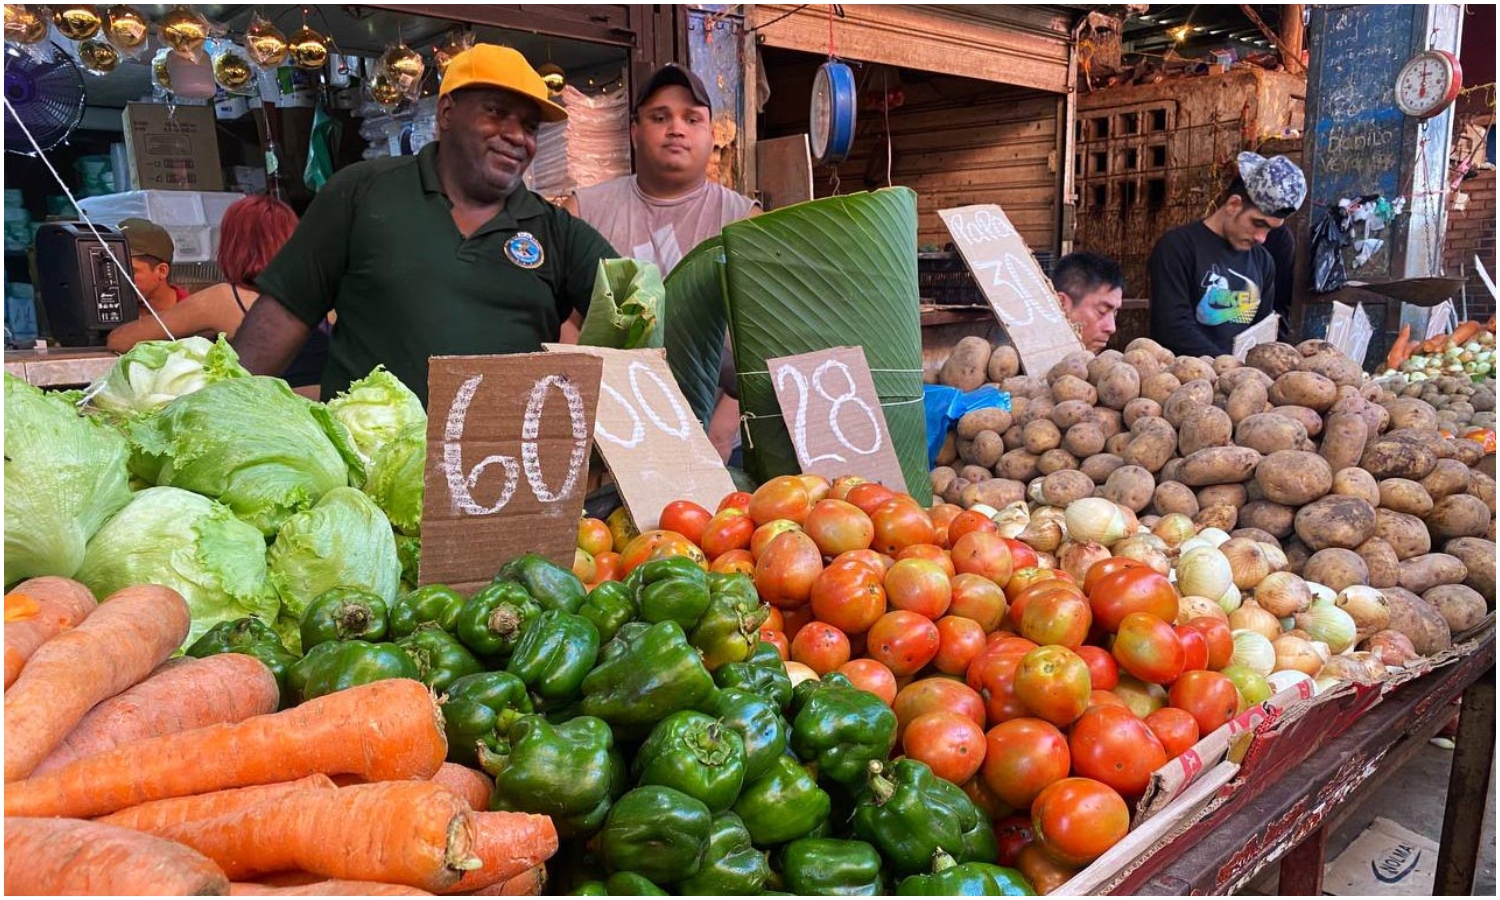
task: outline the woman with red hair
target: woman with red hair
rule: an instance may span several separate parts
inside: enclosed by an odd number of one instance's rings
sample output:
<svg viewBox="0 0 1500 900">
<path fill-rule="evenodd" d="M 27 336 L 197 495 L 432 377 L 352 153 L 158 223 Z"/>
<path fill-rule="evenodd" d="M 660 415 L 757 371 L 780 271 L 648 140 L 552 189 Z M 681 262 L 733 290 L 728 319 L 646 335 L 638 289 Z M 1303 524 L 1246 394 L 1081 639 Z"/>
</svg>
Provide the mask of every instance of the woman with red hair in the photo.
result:
<svg viewBox="0 0 1500 900">
<path fill-rule="evenodd" d="M 232 339 L 250 306 L 260 297 L 253 282 L 294 232 L 298 221 L 296 213 L 286 204 L 268 195 L 251 195 L 236 202 L 226 209 L 221 222 L 217 263 L 227 282 L 210 286 L 159 312 L 161 325 L 149 313 L 110 332 L 106 343 L 109 349 L 122 354 L 141 341 L 168 339 L 162 324 L 177 338 L 199 335 L 213 340 L 221 332 Z M 318 383 L 321 372 L 306 372 L 309 354 L 315 354 L 317 344 L 326 352 L 326 333 L 315 332 L 304 352 L 284 375 L 293 386 Z"/>
</svg>

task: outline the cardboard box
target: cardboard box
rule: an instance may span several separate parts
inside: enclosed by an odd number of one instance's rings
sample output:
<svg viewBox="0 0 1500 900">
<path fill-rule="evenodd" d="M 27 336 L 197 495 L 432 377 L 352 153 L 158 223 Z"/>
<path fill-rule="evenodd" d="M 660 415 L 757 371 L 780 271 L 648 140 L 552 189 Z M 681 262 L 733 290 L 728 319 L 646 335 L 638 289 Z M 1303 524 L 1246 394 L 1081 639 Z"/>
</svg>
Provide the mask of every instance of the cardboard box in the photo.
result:
<svg viewBox="0 0 1500 900">
<path fill-rule="evenodd" d="M 175 106 L 129 102 L 123 115 L 126 149 L 132 189 L 219 191 L 223 189 L 214 112 L 211 107 Z"/>
</svg>

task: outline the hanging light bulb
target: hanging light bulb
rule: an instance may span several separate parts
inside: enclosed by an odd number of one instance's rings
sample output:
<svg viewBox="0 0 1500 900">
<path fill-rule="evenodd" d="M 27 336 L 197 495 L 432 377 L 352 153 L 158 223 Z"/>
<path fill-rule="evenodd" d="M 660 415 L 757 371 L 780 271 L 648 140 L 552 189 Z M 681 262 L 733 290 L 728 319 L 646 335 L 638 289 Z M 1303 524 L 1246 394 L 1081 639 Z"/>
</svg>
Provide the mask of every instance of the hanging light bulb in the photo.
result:
<svg viewBox="0 0 1500 900">
<path fill-rule="evenodd" d="M 126 52 L 140 48 L 147 42 L 149 34 L 148 25 L 143 15 L 133 7 L 125 5 L 117 5 L 109 8 L 106 15 L 105 34 L 109 43 L 118 49 Z"/>
<path fill-rule="evenodd" d="M 212 56 L 212 64 L 214 79 L 219 86 L 231 93 L 250 93 L 254 77 L 254 71 L 250 61 L 240 48 L 232 44 L 225 43 L 219 51 Z"/>
<path fill-rule="evenodd" d="M 246 32 L 245 43 L 247 54 L 254 63 L 263 68 L 270 69 L 278 67 L 285 62 L 289 54 L 288 38 L 271 22 L 258 14 L 253 18 Z"/>
<path fill-rule="evenodd" d="M 187 6 L 177 6 L 159 21 L 163 41 L 174 50 L 188 58 L 194 57 L 208 36 L 209 27 L 206 18 L 199 12 Z"/>
<path fill-rule="evenodd" d="M 48 35 L 49 23 L 45 15 L 46 9 L 22 4 L 4 4 L 4 32 L 6 40 L 25 45 L 35 44 L 43 40 Z"/>
<path fill-rule="evenodd" d="M 83 68 L 92 74 L 101 76 L 106 75 L 115 70 L 121 61 L 121 55 L 117 49 L 105 41 L 95 40 L 87 40 L 80 43 L 78 47 L 79 58 Z"/>
<path fill-rule="evenodd" d="M 326 64 L 329 52 L 327 39 L 304 23 L 302 28 L 291 37 L 288 47 L 292 61 L 299 68 L 310 70 L 320 69 Z"/>
<path fill-rule="evenodd" d="M 420 54 L 403 44 L 398 44 L 388 48 L 382 55 L 377 66 L 377 71 L 404 96 L 414 96 L 420 85 L 425 69 L 425 63 Z"/>
<path fill-rule="evenodd" d="M 71 40 L 82 41 L 93 38 L 101 29 L 103 21 L 95 5 L 68 4 L 53 7 L 53 21 L 61 34 Z"/>
<path fill-rule="evenodd" d="M 561 92 L 566 84 L 565 73 L 562 68 L 553 63 L 547 62 L 537 69 L 549 91 L 554 94 Z"/>
<path fill-rule="evenodd" d="M 368 85 L 371 97 L 387 111 L 392 111 L 399 106 L 403 98 L 402 92 L 388 77 L 385 72 L 377 68 L 373 77 L 369 80 Z"/>
</svg>

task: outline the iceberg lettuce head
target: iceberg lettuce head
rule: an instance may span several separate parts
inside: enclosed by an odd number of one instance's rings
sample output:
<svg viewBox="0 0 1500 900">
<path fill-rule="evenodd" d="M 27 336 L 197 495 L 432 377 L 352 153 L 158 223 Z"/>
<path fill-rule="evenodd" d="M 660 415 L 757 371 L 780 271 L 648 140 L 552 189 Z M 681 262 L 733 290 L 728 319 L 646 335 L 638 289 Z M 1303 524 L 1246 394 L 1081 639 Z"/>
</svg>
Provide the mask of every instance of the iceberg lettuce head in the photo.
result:
<svg viewBox="0 0 1500 900">
<path fill-rule="evenodd" d="M 354 382 L 326 405 L 328 410 L 350 433 L 359 456 L 366 465 L 370 464 L 384 445 L 415 424 L 425 432 L 427 417 L 419 398 L 395 376 L 378 365 L 367 377 Z"/>
<path fill-rule="evenodd" d="M 268 554 L 269 579 L 282 601 L 284 614 L 299 620 L 308 603 L 327 589 L 343 586 L 367 590 L 391 602 L 397 595 L 402 568 L 390 523 L 373 500 L 354 488 L 341 487 L 328 491 L 313 508 L 292 515 L 282 526 Z"/>
<path fill-rule="evenodd" d="M 426 452 L 426 425 L 414 422 L 379 448 L 370 463 L 364 490 L 386 514 L 394 526 L 404 535 L 419 535 L 423 505 Z"/>
<path fill-rule="evenodd" d="M 250 373 L 239 364 L 238 356 L 221 334 L 215 342 L 196 336 L 173 341 L 148 341 L 139 343 L 119 358 L 109 372 L 86 391 L 91 407 L 110 414 L 127 415 L 153 412 L 175 399 L 225 379 L 250 377 Z"/>
</svg>

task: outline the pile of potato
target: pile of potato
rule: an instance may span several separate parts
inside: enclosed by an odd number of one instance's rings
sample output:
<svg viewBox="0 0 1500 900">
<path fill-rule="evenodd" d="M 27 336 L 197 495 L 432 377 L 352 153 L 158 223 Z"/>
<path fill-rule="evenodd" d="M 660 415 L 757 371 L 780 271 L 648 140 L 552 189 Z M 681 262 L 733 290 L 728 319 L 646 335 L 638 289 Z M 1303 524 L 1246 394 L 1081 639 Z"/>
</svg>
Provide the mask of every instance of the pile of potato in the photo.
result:
<svg viewBox="0 0 1500 900">
<path fill-rule="evenodd" d="M 1338 591 L 1359 583 L 1381 589 L 1401 619 L 1425 624 L 1413 641 L 1422 654 L 1447 647 L 1451 635 L 1477 625 L 1495 604 L 1495 458 L 1477 441 L 1440 435 L 1451 422 L 1421 396 L 1397 395 L 1364 375 L 1359 366 L 1323 340 L 1253 347 L 1246 359 L 1177 357 L 1150 339 L 1136 339 L 1124 351 L 1070 354 L 1043 377 L 1018 375 L 1014 349 L 966 337 L 936 375 L 940 382 L 968 390 L 990 381 L 1011 394 L 1012 410 L 979 409 L 964 416 L 949 435 L 932 474 L 933 492 L 949 503 L 1002 509 L 1021 500 L 1062 508 L 1082 497 L 1102 496 L 1137 514 L 1144 527 L 1171 513 L 1185 513 L 1198 526 L 1281 545 L 1291 571 Z M 1477 389 L 1463 396 L 1492 405 Z"/>
<path fill-rule="evenodd" d="M 1433 407 L 1438 417 L 1440 427 L 1457 434 L 1472 428 L 1495 429 L 1495 379 L 1491 377 L 1477 383 L 1466 377 L 1448 376 L 1412 382 L 1407 376 L 1398 374 L 1380 380 L 1383 386 L 1398 396 L 1423 400 Z"/>
</svg>

